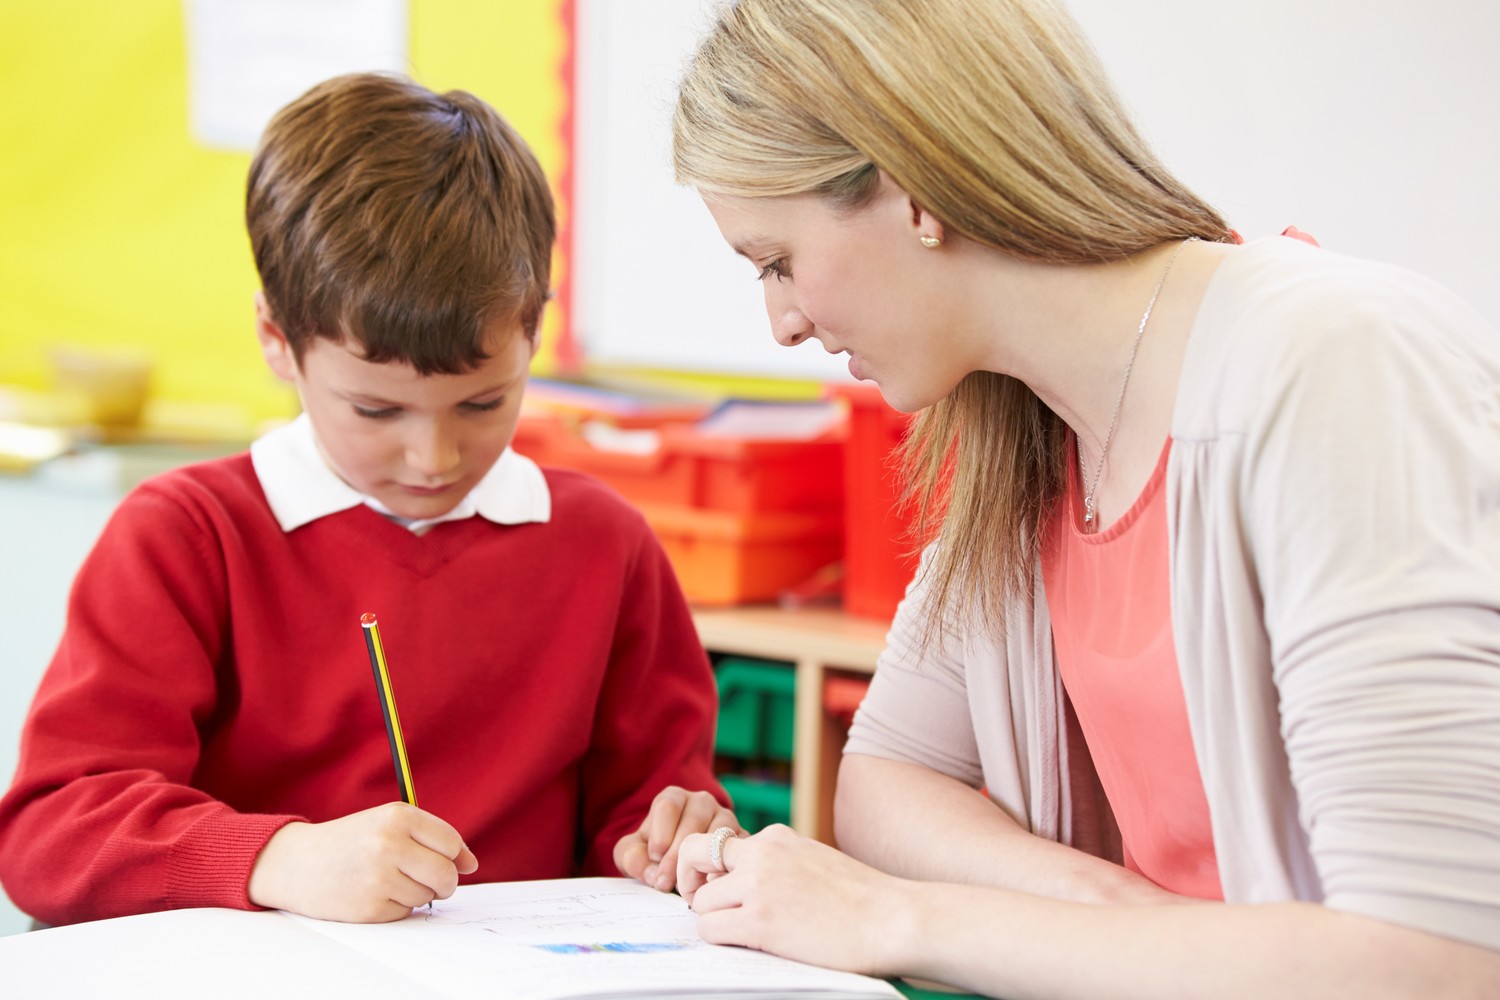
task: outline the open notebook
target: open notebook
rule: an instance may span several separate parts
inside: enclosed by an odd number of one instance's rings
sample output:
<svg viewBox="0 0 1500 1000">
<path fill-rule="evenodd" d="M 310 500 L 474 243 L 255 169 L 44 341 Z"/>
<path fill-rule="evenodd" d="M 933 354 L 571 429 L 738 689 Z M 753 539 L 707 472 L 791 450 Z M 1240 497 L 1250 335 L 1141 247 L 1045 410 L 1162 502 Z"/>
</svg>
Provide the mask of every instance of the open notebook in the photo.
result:
<svg viewBox="0 0 1500 1000">
<path fill-rule="evenodd" d="M 707 944 L 696 934 L 695 918 L 680 897 L 659 893 L 635 881 L 613 877 L 463 886 L 453 896 L 398 923 L 378 925 L 339 924 L 294 917 L 303 926 L 455 997 L 493 996 L 529 1000 L 571 1000 L 577 998 L 695 997 L 881 998 L 901 995 L 882 980 L 823 969 L 748 950 Z"/>
<path fill-rule="evenodd" d="M 276 912 L 184 910 L 75 925 L 0 940 L 0 964 L 8 984 L 56 995 L 107 983 L 110 996 L 328 996 L 427 998 L 503 998 L 507 1000 L 575 1000 L 579 998 L 723 998 L 811 1000 L 842 998 L 900 998 L 901 993 L 882 980 L 809 966 L 749 950 L 705 944 L 696 933 L 696 919 L 678 896 L 658 893 L 630 879 L 590 878 L 464 886 L 450 898 L 389 924 L 341 924 Z"/>
</svg>

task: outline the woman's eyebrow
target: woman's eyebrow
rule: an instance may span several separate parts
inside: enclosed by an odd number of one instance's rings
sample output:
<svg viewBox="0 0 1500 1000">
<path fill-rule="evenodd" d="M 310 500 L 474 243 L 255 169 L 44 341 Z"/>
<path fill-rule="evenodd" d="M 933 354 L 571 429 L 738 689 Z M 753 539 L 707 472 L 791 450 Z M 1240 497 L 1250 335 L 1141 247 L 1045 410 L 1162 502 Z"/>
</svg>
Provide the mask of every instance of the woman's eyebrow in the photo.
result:
<svg viewBox="0 0 1500 1000">
<path fill-rule="evenodd" d="M 761 236 L 750 236 L 738 242 L 731 244 L 733 250 L 739 255 L 752 260 L 758 254 L 764 254 L 772 242 L 769 237 Z"/>
</svg>

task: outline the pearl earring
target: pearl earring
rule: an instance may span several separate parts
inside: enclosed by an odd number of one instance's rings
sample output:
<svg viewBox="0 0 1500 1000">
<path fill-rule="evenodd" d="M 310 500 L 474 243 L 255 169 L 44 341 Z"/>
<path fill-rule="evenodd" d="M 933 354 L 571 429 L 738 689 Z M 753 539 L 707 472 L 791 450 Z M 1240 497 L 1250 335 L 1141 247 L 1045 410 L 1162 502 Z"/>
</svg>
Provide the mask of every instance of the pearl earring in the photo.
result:
<svg viewBox="0 0 1500 1000">
<path fill-rule="evenodd" d="M 938 237 L 929 235 L 921 235 L 918 240 L 925 248 L 932 249 L 939 247 L 942 243 L 942 239 Z"/>
</svg>

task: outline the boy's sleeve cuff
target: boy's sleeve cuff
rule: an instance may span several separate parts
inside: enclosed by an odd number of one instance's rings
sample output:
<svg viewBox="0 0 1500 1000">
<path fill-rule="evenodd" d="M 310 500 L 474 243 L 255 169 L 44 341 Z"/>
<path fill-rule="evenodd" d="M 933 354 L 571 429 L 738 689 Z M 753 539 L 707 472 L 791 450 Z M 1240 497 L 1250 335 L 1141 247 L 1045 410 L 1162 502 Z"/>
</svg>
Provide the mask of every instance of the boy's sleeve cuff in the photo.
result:
<svg viewBox="0 0 1500 1000">
<path fill-rule="evenodd" d="M 249 901 L 248 890 L 250 874 L 260 852 L 272 836 L 285 825 L 305 819 L 294 815 L 244 814 L 225 808 L 195 823 L 176 844 L 169 858 L 167 904 L 169 908 L 218 907 L 252 910 L 265 909 Z"/>
</svg>

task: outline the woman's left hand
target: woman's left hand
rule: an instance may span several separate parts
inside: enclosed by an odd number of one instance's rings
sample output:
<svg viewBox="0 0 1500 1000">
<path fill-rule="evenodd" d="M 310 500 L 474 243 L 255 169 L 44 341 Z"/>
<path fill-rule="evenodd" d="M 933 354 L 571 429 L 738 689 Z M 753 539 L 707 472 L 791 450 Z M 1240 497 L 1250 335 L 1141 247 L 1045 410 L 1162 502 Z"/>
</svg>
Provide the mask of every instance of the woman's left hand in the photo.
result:
<svg viewBox="0 0 1500 1000">
<path fill-rule="evenodd" d="M 700 935 L 710 943 L 740 945 L 823 966 L 879 976 L 895 975 L 902 962 L 899 952 L 914 945 L 905 881 L 877 871 L 828 846 L 777 825 L 748 838 L 731 837 L 724 841 L 721 857 L 726 871 L 721 871 L 710 861 L 710 835 L 694 835 L 683 841 L 678 860 L 678 890 L 698 914 Z"/>
</svg>

